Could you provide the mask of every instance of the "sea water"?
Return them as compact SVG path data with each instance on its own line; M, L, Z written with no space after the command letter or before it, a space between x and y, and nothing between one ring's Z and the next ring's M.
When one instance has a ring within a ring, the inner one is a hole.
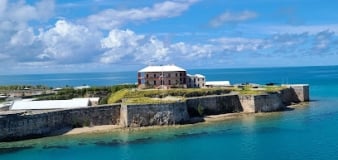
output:
M233 83L258 83L262 84L269 83L310 83L310 94L311 102L307 105L299 107L289 111L248 115L217 122L178 126L170 126L158 128L125 130L119 130L107 133L60 136L8 143L0 143L0 160L14 159L33 160L59 159L66 160L79 159L83 160L90 159L113 160L118 159L161 159L165 160L174 159L255 159L260 160L269 159L338 159L338 66L328 67L269 68L243 69L222 69L190 70L192 74L199 73L204 74L208 80L228 80ZM135 72L126 72L122 73L103 73L77 74L23 75L0 76L0 84L12 84L16 82L22 84L41 84L53 86L72 85L106 85L117 84L126 82L132 83L136 80Z

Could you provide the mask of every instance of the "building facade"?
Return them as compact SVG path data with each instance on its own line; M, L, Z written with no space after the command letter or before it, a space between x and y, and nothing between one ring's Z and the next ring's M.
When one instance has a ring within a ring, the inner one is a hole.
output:
M186 88L187 86L187 81L186 83L187 77L187 72L183 68L173 65L165 65L161 66L149 66L142 69L138 71L138 87L141 88Z
M202 74L198 74L192 75L188 74L187 77L187 87L190 88L201 88L205 87L205 76L201 75Z

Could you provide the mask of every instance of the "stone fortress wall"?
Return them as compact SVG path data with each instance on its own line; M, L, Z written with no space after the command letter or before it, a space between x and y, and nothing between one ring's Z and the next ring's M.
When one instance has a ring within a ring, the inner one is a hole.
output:
M122 127L136 127L158 125L166 125L190 123L194 117L201 117L207 115L215 115L219 114L243 112L250 113L280 111L286 109L286 105L307 101L309 101L309 85L289 85L287 88L277 93L262 95L223 95L207 96L192 98L188 98L185 102L181 102L154 104L122 104L104 105L95 107L64 110L48 111L25 111L10 114L0 115L0 141L9 141L49 136L53 134L61 134L73 128L86 126L107 125L119 125Z

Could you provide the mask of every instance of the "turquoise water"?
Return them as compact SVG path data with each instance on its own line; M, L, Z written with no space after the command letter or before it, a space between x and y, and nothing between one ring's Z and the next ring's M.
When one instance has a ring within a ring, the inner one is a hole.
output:
M203 70L192 70L191 73L201 73L206 75L208 80L229 80L233 83L249 82L258 83L266 83L270 82L281 83L309 83L312 101L307 105L290 111L242 116L237 118L208 124L204 123L191 125L145 129L147 130L115 131L110 133L94 134L89 134L78 136L66 136L52 137L12 143L0 143L0 160L15 159L33 160L58 159L67 160L80 159L84 160L95 159L109 160L122 159L211 159L284 159L338 159L338 67L303 67L301 68L276 68L254 69L225 69ZM89 76L79 74L89 81L68 81L75 78L80 76L68 74L67 82L71 82L75 85L79 83L103 85L115 84L127 77L132 78L136 76L133 72L120 73L101 73L97 74L93 73ZM45 75L21 75L20 79L35 79L34 83L52 85L62 84L63 80L53 81L43 81L41 76L49 77ZM1 77L1 84L8 84L8 82ZM104 78L98 77L101 74ZM19 79L12 82L20 81ZM109 83L105 83L109 79Z

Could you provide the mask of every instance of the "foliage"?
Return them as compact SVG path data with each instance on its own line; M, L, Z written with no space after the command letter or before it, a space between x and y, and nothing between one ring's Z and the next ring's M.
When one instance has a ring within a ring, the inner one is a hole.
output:
M40 97L39 96L37 100L65 100L74 98L85 97L100 97L99 105L100 104L107 104L109 98L111 94L123 89L128 88L132 88L136 87L136 85L132 85L126 84L125 85L105 86L99 87L95 87L80 89L75 89L68 87L67 87L60 90L56 93L57 94Z
M7 91L20 90L31 89L35 89L44 90L51 89L50 87L42 85L6 85L4 86L0 86L0 90L3 91Z
M127 96L125 95L128 93L128 89L124 89L119 91L118 91L112 94L112 96L110 96L108 100L108 104L115 103L123 102L122 101L122 99Z

